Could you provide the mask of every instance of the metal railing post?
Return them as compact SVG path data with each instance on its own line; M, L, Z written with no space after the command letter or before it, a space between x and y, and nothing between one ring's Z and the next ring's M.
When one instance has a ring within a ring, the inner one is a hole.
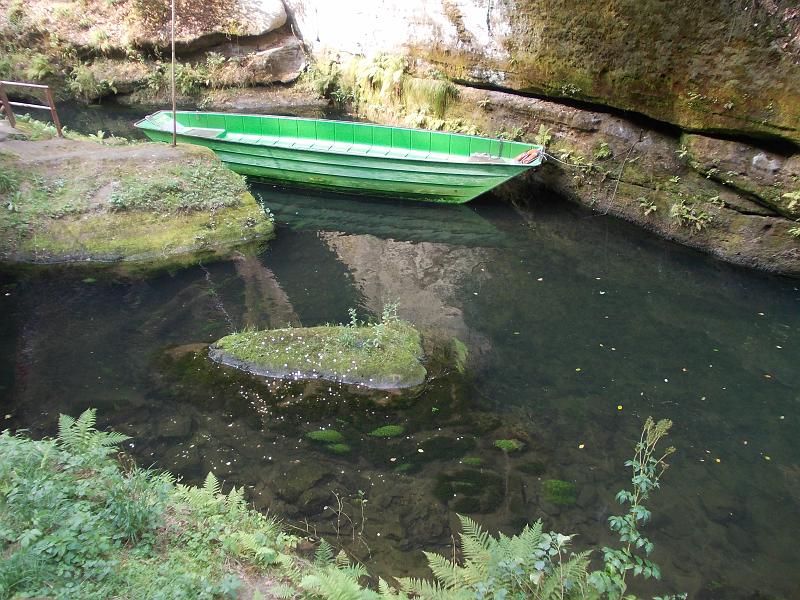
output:
M52 92L48 86L45 90L45 92L51 111L51 115L59 137L63 137L60 120L57 114L53 97Z
M52 119L59 137L63 137L61 125L57 112L53 96L49 86L45 85L10 81L0 80L0 100L3 109L12 127L16 126L16 121L14 116L12 106L37 109L48 110L51 114ZM44 90L48 103L47 107L44 105L9 101L5 91L4 86L11 86Z

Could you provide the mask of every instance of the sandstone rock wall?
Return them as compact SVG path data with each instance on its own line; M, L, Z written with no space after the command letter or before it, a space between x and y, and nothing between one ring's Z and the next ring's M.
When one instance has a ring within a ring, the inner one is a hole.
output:
M529 0L387 0L367 3L350 0L334 3L323 0L284 0L298 32L316 52L328 49L347 53L410 52L433 63L448 76L473 84L494 85L522 92L580 100L636 112L691 130L732 133L754 137L779 137L800 143L800 11L794 2L774 0L741 1L735 0L556 0L542 3Z

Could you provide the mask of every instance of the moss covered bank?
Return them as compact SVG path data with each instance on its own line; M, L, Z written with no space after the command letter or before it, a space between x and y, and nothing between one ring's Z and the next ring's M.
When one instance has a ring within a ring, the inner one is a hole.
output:
M175 266L197 260L230 256L237 247L270 239L274 229L271 219L248 191L243 178L224 167L211 152L197 147L154 144L110 145L84 139L54 139L34 140L9 140L0 144L0 193L3 209L0 213L0 258L5 263L22 264L78 263L117 265L131 268Z

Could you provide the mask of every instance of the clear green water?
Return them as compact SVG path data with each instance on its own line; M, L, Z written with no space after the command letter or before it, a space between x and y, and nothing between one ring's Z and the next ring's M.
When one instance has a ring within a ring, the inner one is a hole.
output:
M800 565L794 542L800 527L800 425L800 283L737 269L652 237L629 225L580 211L554 198L523 211L489 201L453 207L333 198L253 186L280 223L277 239L256 259L200 266L136 282L60 270L41 276L2 276L0 287L0 426L53 434L57 414L97 406L104 424L134 436L128 449L141 464L166 468L196 482L212 469L229 484L245 485L257 506L283 516L288 524L346 545L376 572L422 573L421 548L450 553L456 511L467 511L490 529L511 532L539 517L551 529L578 533L576 547L609 541L605 520L614 510L614 495L629 479L623 466L646 415L675 421L671 442L679 450L652 505L655 518L649 530L666 582L647 591L686 591L699 598L799 597ZM399 301L401 316L419 325L429 336L458 337L471 349L467 375L433 365L435 377L416 398L369 393L325 383L263 382L208 364L200 346L246 325L278 326L295 319L304 325L346 321L348 306L376 316L388 301ZM562 507L546 499L544 480L561 479L576 485L576 504ZM339 455L304 435L323 426L340 430L351 450ZM492 444L503 437L525 441L525 450L507 457ZM366 434L387 423L406 426L400 438L378 439Z

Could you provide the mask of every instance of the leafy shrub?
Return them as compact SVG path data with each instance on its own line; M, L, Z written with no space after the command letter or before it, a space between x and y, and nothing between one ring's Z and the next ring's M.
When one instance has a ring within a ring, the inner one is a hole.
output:
M58 439L35 441L3 432L0 436L0 545L4 554L0 566L0 597L97 598L194 598L209 599L231 595L239 583L228 565L237 563L254 570L292 560L282 552L294 539L283 535L274 521L246 507L243 491L235 488L225 495L212 473L201 488L177 485L169 475L134 468L126 473L113 458L124 435L95 430L96 412L90 409L76 419L61 415Z
M712 221L713 217L705 211L688 202L685 198L681 197L670 209L670 216L678 222L681 226L690 228L699 231L705 229Z
M90 39L90 44L99 50L104 53L108 52L112 47L111 39L106 31L102 29L96 29L91 32Z
M645 217L652 213L657 211L658 207L655 202L645 197L636 198L638 199L639 207Z
M196 95L205 87L209 86L209 81L208 72L203 65L194 65L187 63L182 63L178 62L175 66L175 84L177 92L182 95Z
M596 160L604 160L611 157L614 154L607 142L601 142L599 146L595 149L593 155Z
M551 129L546 127L544 124L540 124L537 135L535 136L534 140L537 145L546 146L552 141Z
M313 90L321 97L325 98L332 99L341 86L341 78L342 74L338 64L333 61L320 61L311 65L307 71L307 77Z
M98 80L89 65L82 63L78 63L73 69L67 84L68 89L77 96L87 101L95 100L114 91L113 82Z
M50 58L43 54L39 53L35 53L30 57L28 66L25 72L26 78L39 81L54 73Z

